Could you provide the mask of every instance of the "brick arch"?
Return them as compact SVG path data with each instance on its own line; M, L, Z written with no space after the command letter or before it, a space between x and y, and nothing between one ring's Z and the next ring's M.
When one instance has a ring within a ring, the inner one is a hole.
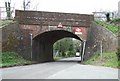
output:
M33 45L32 49L33 47L32 52L33 52L32 55L33 53L33 58L32 58L34 61L41 62L53 61L53 44L57 41L63 38L68 37L74 38L79 40L82 41L84 41L82 39L73 33L68 31L62 30L52 30L54 31L50 31L42 33L33 38Z
M23 35L23 38L22 43L24 44L22 48L22 50L24 50L23 56L26 56L24 57L30 59L32 58L37 61L49 61L41 58L39 57L45 57L42 55L37 53L42 53L48 54L43 50L46 50L50 52L51 53L52 44L57 40L64 37L70 37L75 38L80 40L83 39L85 41L83 45L85 46L86 42L88 38L88 30L90 29L91 25L91 21L95 20L94 19L94 16L89 14L85 14L67 13L53 12L35 11L28 11L16 10L15 15L15 19L18 23ZM72 33L75 33L74 30L73 32L74 27L78 27L82 28L82 34L79 35L80 38L79 38ZM63 34L58 32L52 30L68 30L68 31L72 32L70 33L61 31L63 32ZM31 42L30 38L31 38L34 37L33 40L33 49L31 49ZM62 23L63 28L58 28L59 23ZM42 49L40 52L38 48ZM54 37L54 39L51 39L51 37ZM34 52L32 54L31 51L33 51ZM27 29L27 33L25 32ZM57 37L55 37L56 35L57 33ZM49 50L46 48L50 48ZM35 49L37 52L34 51ZM47 32L50 31L52 32ZM54 33L56 34L51 34ZM58 35L60 34L61 36ZM84 50L83 53L84 55ZM50 59L49 57L48 59ZM49 42L46 42L47 41ZM46 58L47 60L47 57ZM51 58L52 60L52 57Z

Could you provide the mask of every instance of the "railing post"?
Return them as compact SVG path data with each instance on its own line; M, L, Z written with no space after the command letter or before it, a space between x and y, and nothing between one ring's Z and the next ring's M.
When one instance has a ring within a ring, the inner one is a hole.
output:
M33 36L34 35L30 34L31 46L31 61L32 59L32 40Z
M82 51L81 60L81 63L84 59L85 48L86 44L86 40L84 40L83 42L83 46L82 49L83 47Z

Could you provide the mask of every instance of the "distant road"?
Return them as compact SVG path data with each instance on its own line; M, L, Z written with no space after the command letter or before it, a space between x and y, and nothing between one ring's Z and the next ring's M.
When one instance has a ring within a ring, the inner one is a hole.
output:
M72 57L74 58L70 58L64 59L60 61L56 62L52 62L37 64L25 66L14 67L6 68L2 69L3 73L2 75L3 79L118 79L118 69L111 68L105 67L96 66L86 65L79 64L77 61L79 61L79 57Z
M58 61L59 62L80 62L81 61L81 57L70 57L68 58L64 58Z

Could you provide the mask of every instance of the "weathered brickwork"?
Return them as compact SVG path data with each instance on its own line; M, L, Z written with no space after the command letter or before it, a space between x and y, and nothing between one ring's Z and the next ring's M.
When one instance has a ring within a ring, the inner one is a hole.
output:
M0 35L2 35L0 40L2 40L0 42L2 45L1 51L4 52L8 51L12 52L16 52L22 56L26 58L26 56L28 60L30 57L30 51L31 49L30 44L30 40L29 31L22 29L22 31L18 23L16 22L17 23L10 24L2 28L0 28L0 29L2 32L2 34Z
M90 27L91 22L94 18L93 19L93 15L80 14L62 13L51 12L33 11L20 11L18 10L17 9L15 18L18 23L13 24L8 27L3 28L2 35L3 42L3 46L2 47L3 51L14 51L20 54L27 59L33 59L40 62L49 61L53 60L52 53L53 48L52 45L58 40L65 37L72 37L81 40L87 40L87 33ZM74 27L81 27L82 29L82 34L78 35L75 35L74 32ZM67 27L70 29L61 28L57 28L58 24L61 23L62 23L63 27ZM49 27L52 26L56 26L56 27L51 29ZM31 45L31 41L33 45L32 47ZM32 41L31 38L31 33L32 35ZM62 30L67 30L65 31L60 31ZM54 30L58 30L59 31L54 31ZM32 53L32 57L31 55ZM69 31L71 32L68 32ZM35 39L36 38L38 39Z
M44 33L42 32L50 31L52 30L49 30L49 26L56 26L56 28L51 29L54 30L64 30L64 28L59 28L61 29L57 28L57 27L59 23L62 23L62 25L67 27L71 27L72 31L70 31L74 33L74 27L82 27L82 31L83 29L82 33L84 34L78 35L81 39L86 40L87 36L87 32L89 27L90 27L91 21L93 21L94 17L93 19L93 15L80 14L64 13L51 12L35 11L24 11L16 10L16 14L15 19L19 22L21 29L29 30L29 33L32 34L33 34L33 38L39 34Z
M109 52L116 51L118 47L118 39L117 35L115 35L107 29L101 26L99 26L95 23L92 23L90 29L88 33L86 48L86 54L85 58L89 58L91 56L96 53L100 53L101 47L100 47L102 43L102 51L105 52Z
M2 30L2 47L3 51L14 51L18 53L27 59L31 59L31 58L36 61L43 62L48 61L52 61L53 59L52 52L53 48L52 45L58 40L65 37L70 37L75 38L79 40L86 40L86 44L85 59L88 58L98 51L99 54L100 50L100 45L102 40L103 52L107 52L114 51L117 49L118 45L118 41L116 36L103 27L98 26L94 23L91 23L92 20L93 22L93 17L92 15L78 14L61 13L51 12L46 12L38 11L40 12L32 11L16 11L16 14L15 19L16 19L18 23L15 23L8 26L10 27L4 27L0 30ZM78 35L76 35L75 36L74 27L81 27L82 29L82 34ZM62 23L63 27L64 28L57 28L57 27L60 22ZM31 47L31 41L33 45ZM32 35L32 41L31 38L31 33ZM51 27L54 26L53 28ZM32 57L31 55L32 53Z
M55 24L55 26L59 24L60 21L64 26L79 26L77 27L81 26L85 27L89 27L91 22L94 18L93 15L80 14L64 13L51 12L35 11L24 11L16 10L16 17L15 15L16 20L18 20L20 24L33 24L31 25L36 24L38 24L42 26L47 25L49 26L50 25L54 26Z

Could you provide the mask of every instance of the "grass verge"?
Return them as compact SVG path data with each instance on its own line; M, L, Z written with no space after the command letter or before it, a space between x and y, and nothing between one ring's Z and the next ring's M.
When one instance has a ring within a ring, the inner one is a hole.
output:
M63 59L63 57L54 57L54 60L57 61L61 59Z
M110 53L103 53L102 56L100 54L96 54L93 56L88 60L82 63L87 64L100 66L112 67L116 68L120 68L120 64L119 66L120 62L120 60L119 62L116 54L116 52L112 52Z
M1 52L0 55L0 60L2 57L2 64L1 62L0 67L4 67L15 66L22 65L31 64L33 62L26 60L17 54L18 53L12 52Z

